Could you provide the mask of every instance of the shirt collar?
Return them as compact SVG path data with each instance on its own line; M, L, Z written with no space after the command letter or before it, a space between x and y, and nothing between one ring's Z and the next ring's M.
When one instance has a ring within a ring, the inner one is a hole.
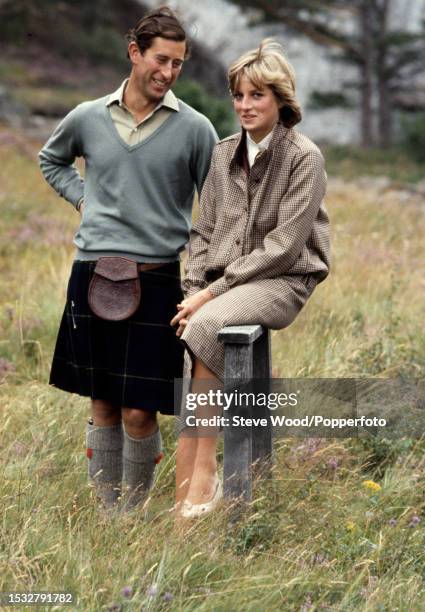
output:
M260 143L263 147L264 140L269 139L265 148L272 152L275 146L286 134L289 128L286 127L279 121L268 135ZM232 162L240 166L243 166L243 149L247 144L248 133L243 128L235 144L235 149L232 158Z
M260 142L256 143L251 137L247 131L247 143L248 147L253 149L256 153L259 151L266 150L268 147L272 138L273 134L273 128Z
M108 107L115 103L121 107L125 107L123 102L124 92L129 80L127 77L123 82L118 89L109 96L105 106L109 106ZM154 110L157 110L163 106L178 112L180 110L179 105L178 99L171 90L168 90L163 99L159 103Z
M252 167L258 154L266 150L267 150L269 144L272 137L273 130L268 134L258 143L254 141L251 137L248 132L246 136L247 140L247 151L249 166Z

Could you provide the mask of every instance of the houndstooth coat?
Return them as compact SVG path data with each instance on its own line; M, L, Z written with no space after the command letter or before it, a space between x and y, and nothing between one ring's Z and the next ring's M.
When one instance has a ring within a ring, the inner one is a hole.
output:
M293 321L314 289L328 275L330 242L329 221L323 201L326 187L326 176L323 157L316 145L303 135L278 123L275 127L268 149L257 157L251 169L247 169L245 132L231 136L219 142L214 149L210 170L202 190L200 201L200 216L192 229L183 290L187 297L207 286L215 297L198 310L190 319L182 336L189 353L204 362L219 378L223 378L224 358L223 346L217 340L217 332L225 325L260 324L273 329L285 328Z

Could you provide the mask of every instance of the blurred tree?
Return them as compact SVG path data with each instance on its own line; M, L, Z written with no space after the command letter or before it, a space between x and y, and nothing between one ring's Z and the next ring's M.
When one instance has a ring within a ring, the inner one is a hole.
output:
M425 163L425 112L418 113L413 116L405 117L403 123L403 145L410 156L420 163Z
M403 104L400 94L400 89L413 87L416 76L424 71L425 25L420 32L410 32L390 25L390 14L397 0L284 0L230 0L244 9L256 9L252 24L265 23L281 23L291 30L333 50L333 55L357 67L359 79L354 85L360 92L361 126L362 144L366 146L377 144L383 148L392 142L393 134L394 111ZM377 124L376 129L373 121L375 100L377 100Z

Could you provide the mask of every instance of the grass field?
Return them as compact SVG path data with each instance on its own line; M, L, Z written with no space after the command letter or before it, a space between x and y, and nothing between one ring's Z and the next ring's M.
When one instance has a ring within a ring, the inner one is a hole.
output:
M425 602L424 442L405 438L391 441L379 439L277 439L273 481L256 484L254 502L239 524L228 530L225 509L189 528L183 536L172 516L175 438L172 421L164 417L161 422L166 451L154 493L143 514L109 522L98 514L91 490L86 486L84 440L87 400L49 388L46 383L56 330L64 302L67 277L72 259L72 235L78 222L74 209L58 198L41 178L35 159L38 143L26 143L17 133L3 133L0 146L0 200L2 213L0 247L1 284L0 291L0 416L0 591L72 590L79 600L71 609L88 611L109 610L198 610L202 611L337 610L424 610ZM327 200L333 227L333 270L328 280L320 287L290 329L273 333L274 374L284 377L423 377L425 363L423 249L425 210L417 201L400 202L391 192L379 194L350 182L331 181Z
M384 149L373 148L366 150L359 147L342 145L333 145L324 148L329 174L337 175L349 180L353 180L360 176L386 176L399 183L416 183L424 179L424 166L411 158L401 146L388 147Z

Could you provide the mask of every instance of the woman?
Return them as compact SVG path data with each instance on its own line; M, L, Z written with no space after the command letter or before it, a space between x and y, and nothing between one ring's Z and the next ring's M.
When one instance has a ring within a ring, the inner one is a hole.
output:
M222 344L217 341L217 332L226 325L259 324L272 329L283 329L293 321L317 285L327 276L329 267L329 222L323 202L326 182L323 157L316 145L292 128L301 120L301 111L296 98L294 71L283 55L282 47L272 39L265 39L259 48L248 52L231 65L229 72L230 89L242 131L218 143L214 149L211 166L201 195L199 219L192 229L189 255L183 287L185 295L171 324L178 325L177 334L183 341L192 360L192 381L210 379L211 383L223 377L224 353ZM195 518L213 509L221 496L221 485L217 475L215 437L187 437L183 432L179 439L176 470L177 500L183 516Z

